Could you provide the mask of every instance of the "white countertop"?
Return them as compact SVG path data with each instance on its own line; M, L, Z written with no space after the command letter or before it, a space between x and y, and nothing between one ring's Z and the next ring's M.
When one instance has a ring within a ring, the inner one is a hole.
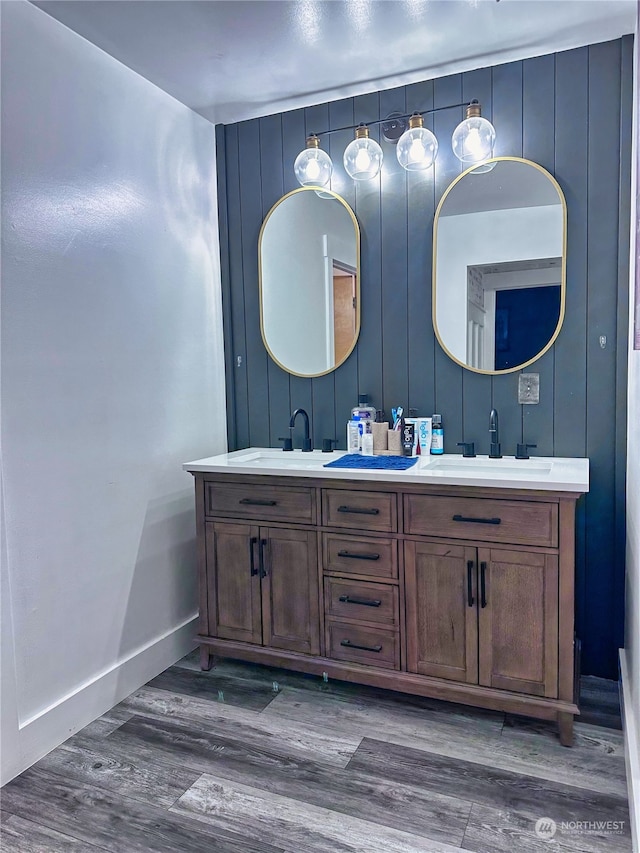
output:
M536 457L525 460L516 460L512 455L494 460L482 455L468 460L457 454L446 454L439 456L420 457L415 465L405 470L326 468L325 464L345 455L344 451L323 452L316 450L306 453L299 450L284 452L278 449L254 447L184 463L183 469L192 473L198 472L299 477L397 483L410 483L440 485L478 486L511 489L526 489L585 493L589 491L589 460L585 458Z

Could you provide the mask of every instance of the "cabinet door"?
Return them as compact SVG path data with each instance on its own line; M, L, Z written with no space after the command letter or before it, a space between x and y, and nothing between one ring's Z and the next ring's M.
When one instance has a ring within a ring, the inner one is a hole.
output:
M219 638L261 644L262 634L260 575L258 565L259 528L251 525L211 522L206 522L207 587L210 629L211 635Z
M407 664L409 672L470 683L477 683L478 665L477 649L476 566L476 549L457 545L405 542L405 573Z
M480 582L480 603L479 614L480 684L496 688L553 698L557 698L558 660L558 561L555 555L484 548L479 550Z
M271 528L260 528L260 546L262 550L263 577L262 582L262 605L265 646L311 654L319 654L320 627L319 622L319 586L317 556L317 533L307 531Z

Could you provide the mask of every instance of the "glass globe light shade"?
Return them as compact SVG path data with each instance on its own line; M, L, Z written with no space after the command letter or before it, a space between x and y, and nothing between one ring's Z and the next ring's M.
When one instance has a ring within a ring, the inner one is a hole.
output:
M319 141L317 136L308 136L306 143L306 147L297 157L294 163L294 172L299 183L303 186L324 186L329 183L332 172L332 161L328 154L319 147Z
M467 109L467 118L456 127L452 136L452 147L455 154L460 160L468 166L485 160L492 157L496 134L492 124L480 114L480 104L472 103Z
M361 126L356 129L356 138L345 148L343 159L344 168L348 175L355 180L367 180L376 177L380 171L383 159L383 152L379 144L370 138L368 128Z
M409 129L398 139L396 153L399 164L408 171L425 170L433 164L438 150L438 143L434 134L423 126L422 116L415 114L409 118Z

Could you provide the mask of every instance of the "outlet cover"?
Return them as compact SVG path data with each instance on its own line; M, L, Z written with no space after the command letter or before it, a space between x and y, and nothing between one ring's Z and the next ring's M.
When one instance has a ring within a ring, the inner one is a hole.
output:
M518 404L539 404L539 398L540 378L538 373L524 373L519 375L518 390Z

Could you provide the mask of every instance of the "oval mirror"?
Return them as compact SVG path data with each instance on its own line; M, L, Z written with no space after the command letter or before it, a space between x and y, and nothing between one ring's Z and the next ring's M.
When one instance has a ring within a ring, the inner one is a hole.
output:
M490 160L480 168L466 170L451 183L439 203L434 222L433 322L436 335L445 352L456 362L474 371L484 373L505 373L523 368L538 358L552 345L560 330L564 316L566 252L566 205L563 193L555 179L538 164L517 157L498 157Z
M262 226L259 243L260 312L263 341L270 356L284 370L299 376L318 376L332 371L346 360L356 344L360 326L360 233L355 215L343 198L328 190L305 187L291 192L278 201L269 212Z

